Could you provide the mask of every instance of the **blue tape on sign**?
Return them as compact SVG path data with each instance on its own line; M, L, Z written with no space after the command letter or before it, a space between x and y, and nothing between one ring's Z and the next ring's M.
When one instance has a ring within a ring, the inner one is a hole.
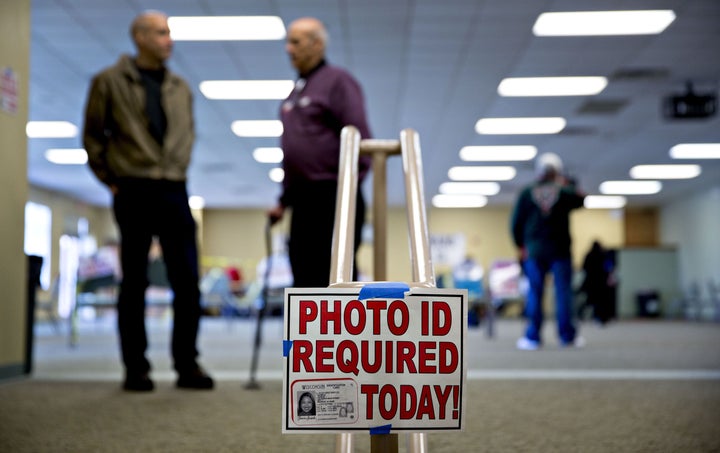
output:
M384 434L390 434L392 426L391 424L387 424L389 425L384 425L370 428L370 433L371 435Z
M287 357L292 347L293 343L293 341L291 340L283 340L283 357Z
M360 300L364 300L374 298L404 298L406 292L410 290L409 286L405 283L401 282L380 282L376 283L370 283L364 286L360 291L358 298Z

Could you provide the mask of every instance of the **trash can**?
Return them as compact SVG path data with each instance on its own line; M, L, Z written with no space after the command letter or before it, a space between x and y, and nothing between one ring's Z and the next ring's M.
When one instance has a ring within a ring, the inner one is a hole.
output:
M40 276L43 263L43 257L32 255L27 256L28 261L27 286L27 306L26 329L26 349L24 369L25 374L30 374L32 370L33 356L34 322L35 318L36 296L37 290L40 285Z
M654 290L643 290L636 293L637 312L637 316L643 318L655 318L659 317L661 313L660 306L660 299L658 291Z

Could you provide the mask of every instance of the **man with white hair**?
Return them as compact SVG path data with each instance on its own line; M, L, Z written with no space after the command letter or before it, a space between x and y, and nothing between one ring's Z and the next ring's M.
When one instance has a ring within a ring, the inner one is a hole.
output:
M363 139L371 138L361 86L346 70L328 63L325 58L328 34L321 21L310 16L294 20L289 26L285 49L298 75L295 88L281 106L280 115L283 125L282 146L284 154L283 164L284 178L279 203L267 213L273 222L282 218L287 208L292 210L288 250L295 287L325 287L329 285L331 263L332 241L339 167L340 135L343 127L349 125L355 126ZM365 215L365 204L362 191L357 188L354 249L357 253L361 240L361 232ZM359 187L370 169L370 156L361 156L359 163ZM357 276L357 266L353 266L355 281Z
M542 344L543 307L542 303L546 275L552 271L555 287L555 302L558 334L561 346L582 346L583 341L577 334L573 319L572 296L572 286L571 236L569 230L569 215L572 210L583 206L584 196L576 189L575 184L563 176L563 166L560 157L552 153L545 153L536 158L536 181L522 190L516 202L511 221L511 230L514 243L518 248L524 271L529 283L525 312L528 322L525 335L517 341L517 348L523 350L538 350Z

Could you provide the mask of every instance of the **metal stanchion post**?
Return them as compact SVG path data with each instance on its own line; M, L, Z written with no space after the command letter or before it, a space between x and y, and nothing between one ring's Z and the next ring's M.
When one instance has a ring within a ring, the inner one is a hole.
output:
M357 286L352 280L354 230L356 207L358 160L360 152L372 154L374 178L373 198L374 246L374 281L386 280L387 232L387 190L386 161L388 155L402 153L408 211L408 226L410 231L411 259L413 266L413 287L435 287L435 279L431 261L423 190L422 167L418 134L409 128L401 131L400 140L361 140L358 130L352 126L346 126L342 131L336 207L336 217L334 226L330 286ZM398 434L375 434L371 436L371 453L398 453ZM407 452L412 453L426 453L428 447L425 433L410 433L407 439ZM341 433L336 436L336 453L353 453L352 433Z

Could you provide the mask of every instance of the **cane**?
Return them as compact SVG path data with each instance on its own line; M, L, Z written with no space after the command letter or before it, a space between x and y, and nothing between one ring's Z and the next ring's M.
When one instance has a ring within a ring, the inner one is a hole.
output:
M261 295L261 305L257 313L257 319L256 328L253 351L250 370L250 379L244 388L252 390L261 388L256 379L257 366L262 337L262 323L268 305L269 283L269 279L272 263L272 255L271 232L272 221L269 218L265 228L265 240L267 256L263 279Z

